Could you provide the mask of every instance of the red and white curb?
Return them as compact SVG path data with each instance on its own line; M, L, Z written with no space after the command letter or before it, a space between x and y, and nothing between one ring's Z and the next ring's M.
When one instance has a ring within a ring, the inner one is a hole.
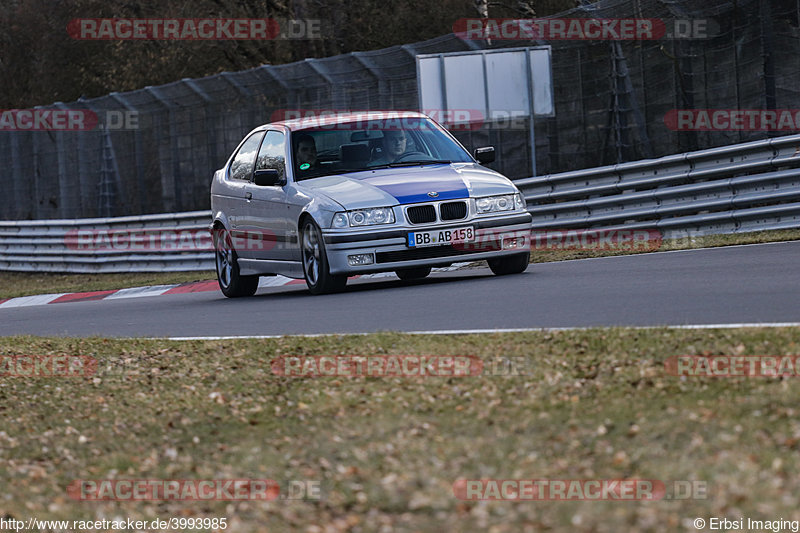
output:
M219 291L217 280L210 280L180 284L151 286L111 290L88 292L48 294L19 297L8 299L0 299L0 309L34 306L61 303L70 303L90 301L135 298L188 293ZM305 285L305 281L301 279L293 279L278 275L260 278L259 288L293 285ZM376 279L394 277L395 273L387 272L352 277L351 279ZM457 270L473 263L455 263L447 267L432 269L436 272L445 272Z

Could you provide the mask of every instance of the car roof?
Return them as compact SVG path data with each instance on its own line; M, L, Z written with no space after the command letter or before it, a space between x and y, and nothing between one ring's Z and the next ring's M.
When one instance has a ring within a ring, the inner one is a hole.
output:
M402 119L430 119L427 115L413 111L374 111L352 112L338 112L326 111L315 115L310 113L300 118L274 122L267 124L261 127L274 126L282 126L294 131L299 131L338 124L344 124L353 122L377 120L384 120L388 121Z

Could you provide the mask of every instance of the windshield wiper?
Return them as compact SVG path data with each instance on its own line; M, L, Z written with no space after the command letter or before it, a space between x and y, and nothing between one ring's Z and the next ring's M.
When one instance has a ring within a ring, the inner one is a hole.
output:
M368 167L369 169L386 168L392 168L412 166L422 165L437 164L448 164L453 163L449 160L422 160L420 161L408 161L389 163Z
M375 167L363 167L361 168L350 168L336 169L335 173L338 174L347 173L364 172L370 170Z

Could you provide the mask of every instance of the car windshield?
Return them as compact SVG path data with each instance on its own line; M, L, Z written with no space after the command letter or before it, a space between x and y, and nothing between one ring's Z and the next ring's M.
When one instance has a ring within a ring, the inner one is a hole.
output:
M384 168L424 165L447 164L455 162L472 162L470 155L448 135L429 119L395 120L373 120L320 126L319 128L305 129L292 133L292 146L294 173L298 181L328 175Z

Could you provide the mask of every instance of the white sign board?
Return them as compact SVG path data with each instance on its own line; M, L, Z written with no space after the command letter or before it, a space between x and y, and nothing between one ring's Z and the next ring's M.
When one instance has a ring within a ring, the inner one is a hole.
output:
M488 121L520 117L544 117L553 116L555 111L552 85L551 48L547 46L421 55L417 56L418 89L421 110L451 117L450 124L459 124L459 116L468 121L478 119ZM534 146L533 120L531 120L531 146ZM534 154L532 174L536 175Z

